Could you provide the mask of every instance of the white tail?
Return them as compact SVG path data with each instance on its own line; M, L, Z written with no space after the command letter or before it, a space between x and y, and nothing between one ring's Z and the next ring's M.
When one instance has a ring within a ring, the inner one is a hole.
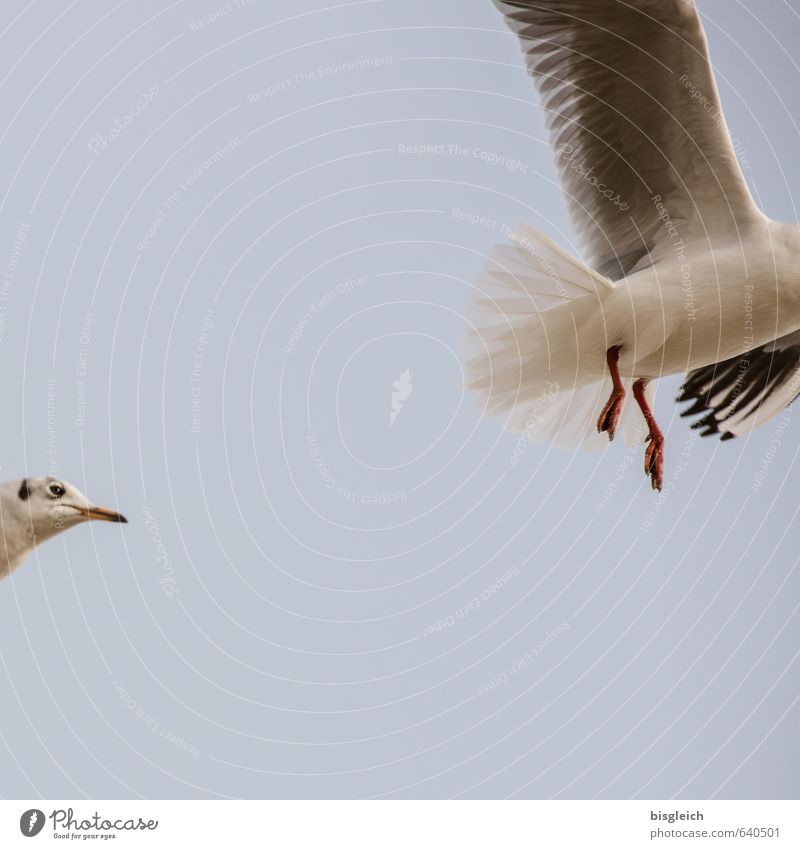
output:
M464 341L466 384L478 393L483 412L503 418L506 429L524 433L533 441L550 441L564 448L599 448L608 443L607 435L597 433L596 422L611 392L611 380L604 371L606 341L602 321L593 321L601 312L602 300L615 288L613 282L570 255L541 232L525 224L512 236L512 243L495 246L475 286L473 301L467 311L468 332ZM642 439L641 418L630 413L632 405L626 402L619 428L627 440L636 442Z

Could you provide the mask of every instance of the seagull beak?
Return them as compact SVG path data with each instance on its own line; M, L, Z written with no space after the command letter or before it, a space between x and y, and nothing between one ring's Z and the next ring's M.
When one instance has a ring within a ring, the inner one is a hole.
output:
M119 523L127 523L128 520L121 514L106 508L91 506L83 511L85 516L91 520L100 520Z

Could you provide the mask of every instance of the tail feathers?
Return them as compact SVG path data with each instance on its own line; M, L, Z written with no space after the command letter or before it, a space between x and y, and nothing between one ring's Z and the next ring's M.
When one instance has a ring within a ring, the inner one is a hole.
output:
M474 298L467 311L468 331L463 345L467 386L477 392L484 413L501 417L507 430L525 433L532 441L550 441L564 448L599 448L608 442L606 434L597 434L596 421L611 392L610 380L584 370L587 355L580 356L587 340L578 331L582 323L596 314L602 299L615 284L569 254L533 227L526 225L519 229L509 244L496 246L476 284ZM630 415L625 404L620 429L630 431L626 424Z
M475 296L468 314L480 328L488 323L504 326L511 322L522 320L575 299L613 287L610 281L570 255L547 236L529 225L522 225L512 236L512 243L495 246L475 286Z

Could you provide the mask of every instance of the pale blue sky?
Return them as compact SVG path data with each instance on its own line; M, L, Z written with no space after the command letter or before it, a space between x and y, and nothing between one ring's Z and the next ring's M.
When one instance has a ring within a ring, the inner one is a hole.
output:
M470 285L499 233L459 219L458 209L509 225L528 220L571 248L571 238L539 107L513 40L489 0L276 5L256 0L202 25L222 2L104 4L88 0L58 12L15 4L0 43L4 165L0 177L0 263L15 258L0 340L5 408L1 462L4 478L54 471L129 517L129 526L84 527L49 543L0 590L0 795L7 797L248 796L796 797L798 785L797 456L800 434L795 410L779 434L773 425L736 442L694 441L672 402L677 380L664 380L657 401L674 489L660 502L640 473L641 457L616 444L602 455L568 454L518 442L479 415L463 390L457 347ZM797 220L800 3L700 0L727 115L753 190L769 215ZM406 369L413 387L391 425L393 384ZM487 151L525 166L493 165L474 151ZM418 145L444 148L422 157L402 151Z

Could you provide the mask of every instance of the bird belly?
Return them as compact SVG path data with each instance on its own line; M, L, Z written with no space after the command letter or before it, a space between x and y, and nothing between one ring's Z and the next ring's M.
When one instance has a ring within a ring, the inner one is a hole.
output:
M794 300L794 289L777 285L774 257L749 258L746 265L739 250L732 256L722 253L698 262L689 278L676 264L660 263L657 272L650 268L625 280L630 302L628 320L635 331L628 334L627 344L635 349L630 354L629 370L637 377L649 379L686 371L739 356L782 335L800 327L800 310Z

